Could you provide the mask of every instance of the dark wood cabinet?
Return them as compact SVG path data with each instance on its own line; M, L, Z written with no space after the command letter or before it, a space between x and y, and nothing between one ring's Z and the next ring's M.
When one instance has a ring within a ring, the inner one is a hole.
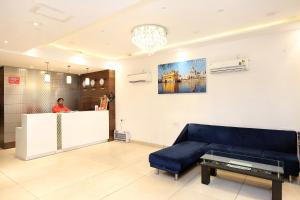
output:
M80 111L93 110L95 109L95 105L99 105L99 98L104 95L109 95L107 94L111 93L115 96L115 71L113 70L104 70L102 71L94 72L80 75L80 92L79 109ZM108 107L109 111L109 141L113 140L115 125L115 99L111 102L110 102ZM83 84L85 78L90 78L90 81L94 80L95 84L94 86L89 85L84 87ZM104 80L104 84L101 86L99 82L100 82L100 78Z

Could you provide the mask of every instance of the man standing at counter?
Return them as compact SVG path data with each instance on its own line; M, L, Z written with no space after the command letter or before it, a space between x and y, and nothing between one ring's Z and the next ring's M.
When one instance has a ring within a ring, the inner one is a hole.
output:
M69 112L71 111L68 107L64 106L64 99L62 98L58 98L57 103L57 105L53 106L52 111L54 113L65 112Z

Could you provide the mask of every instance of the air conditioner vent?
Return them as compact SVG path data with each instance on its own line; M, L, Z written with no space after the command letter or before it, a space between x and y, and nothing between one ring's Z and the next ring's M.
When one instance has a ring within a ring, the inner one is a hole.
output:
M37 15L39 15L47 18L53 20L61 22L65 22L69 21L72 17L68 15L62 11L52 7L45 4L44 4L38 3L40 4L36 4L36 6L31 9L31 12Z

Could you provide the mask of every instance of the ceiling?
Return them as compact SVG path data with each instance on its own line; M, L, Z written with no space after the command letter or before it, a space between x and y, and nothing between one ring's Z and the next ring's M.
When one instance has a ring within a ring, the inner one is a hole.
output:
M36 57L32 57L21 54L14 53L2 51L0 53L0 59L1 65L25 68L44 70L46 70L46 61L50 61L47 59ZM49 62L49 71L63 72L75 74L79 74L86 73L87 71L86 66L76 64L67 62L60 60L51 59L51 62ZM104 69L106 68L95 66L88 66L88 71L90 72L99 71ZM68 69L69 64L71 67L69 71Z
M275 26L281 26L300 21L300 0L228 0L224 1L216 0L162 0L84 0L2 0L0 4L1 8L0 17L0 65L22 66L26 67L43 66L45 61L49 61L59 69L64 70L71 62L75 73L84 72L86 66L90 66L93 70L105 69L105 63L144 54L131 43L131 30L134 26L147 23L164 25L168 31L168 44L165 49L176 48L189 44L197 43L231 35L239 35L251 31L257 31Z
M1 34L0 38L2 41L6 40L10 42L4 48L8 50L23 51L42 45L45 45L91 24L103 19L139 1L137 0L116 0L112 1L106 0L28 0L1 0L0 25ZM38 23L38 26L34 26L34 23Z

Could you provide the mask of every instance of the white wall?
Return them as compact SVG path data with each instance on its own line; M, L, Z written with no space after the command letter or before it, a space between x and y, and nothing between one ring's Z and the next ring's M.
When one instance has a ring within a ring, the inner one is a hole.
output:
M178 61L177 51L159 52L151 56L123 61L116 71L116 117L118 129L120 119L124 119L125 130L131 131L132 139L156 144L169 145L174 141L186 123L192 122L197 123L275 129L287 129L300 130L300 31L288 31L262 35L249 38L222 42L216 42L206 45L198 45L184 49L187 53L187 59L207 58L208 63L235 58L237 55L244 56L250 59L249 71L245 72L217 74L210 74L207 67L207 92L195 94L157 94L157 65L170 62ZM127 74L143 71L151 71L154 80L150 83L132 84L127 82Z

